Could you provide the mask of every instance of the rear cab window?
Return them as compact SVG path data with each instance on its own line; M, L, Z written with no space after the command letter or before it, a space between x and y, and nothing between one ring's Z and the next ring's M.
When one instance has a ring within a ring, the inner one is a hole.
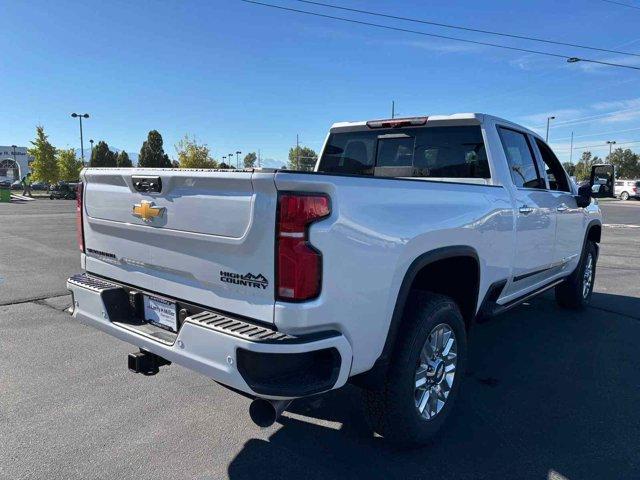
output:
M359 131L334 132L330 134L318 166L318 171L326 173L351 174L387 177L402 177L435 178L459 180L470 179L490 179L491 175L484 142L480 125L461 125L459 126L428 126L413 128L402 128L374 129Z

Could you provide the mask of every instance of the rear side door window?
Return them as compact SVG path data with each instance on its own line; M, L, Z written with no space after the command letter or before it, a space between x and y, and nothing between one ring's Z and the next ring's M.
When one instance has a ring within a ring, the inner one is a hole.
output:
M549 189L558 191L569 192L571 191L564 169L552 150L543 142L538 139L534 139L538 148L543 161L549 183Z
M538 170L530 144L525 134L505 127L498 127L499 134L501 139L507 160L512 179L516 187L523 188L534 188L545 189L546 185Z

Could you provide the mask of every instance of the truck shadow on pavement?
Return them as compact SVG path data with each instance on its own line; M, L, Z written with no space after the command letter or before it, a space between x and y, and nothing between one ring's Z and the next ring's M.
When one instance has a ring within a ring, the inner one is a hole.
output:
M377 479L404 478L535 478L539 479L640 478L640 464L637 447L640 436L640 421L637 413L640 379L637 345L640 338L640 319L592 308L579 313L561 310L546 296L474 328L471 333L468 371L457 404L442 434L429 446L411 450L395 448L369 431L363 418L359 390L351 385L319 397L296 401L279 421L268 441L252 438L227 468L231 479L313 478L346 478ZM596 305L613 305L622 299L615 295L595 294ZM638 306L638 298L624 297L625 301Z

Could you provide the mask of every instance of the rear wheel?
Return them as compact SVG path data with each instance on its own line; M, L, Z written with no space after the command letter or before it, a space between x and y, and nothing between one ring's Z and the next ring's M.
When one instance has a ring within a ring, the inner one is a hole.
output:
M625 201L629 199L629 195L628 192L625 191L620 194L620 199Z
M466 335L464 321L456 303L448 297L435 294L424 294L411 300L403 325L409 326L402 331L387 373L385 384L380 391L363 391L366 412L372 429L389 441L402 444L425 444L440 430L450 413L458 393L466 363Z
M555 287L555 297L557 302L560 306L565 308L580 309L588 305L592 295L595 278L596 269L597 251L595 243L591 241L587 241L579 264L574 273L569 276L566 281Z

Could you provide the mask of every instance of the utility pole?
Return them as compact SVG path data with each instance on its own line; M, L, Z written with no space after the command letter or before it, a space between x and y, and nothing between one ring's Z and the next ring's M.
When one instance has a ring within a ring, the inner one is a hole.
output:
M392 119L395 118L395 102L396 101L392 100L391 117Z
M260 169L261 165L261 152L259 148L258 150L258 166Z
M572 163L573 144L573 139L574 133L572 130L571 135L571 140L570 157L570 163Z
M549 116L551 117L547 117L546 134L545 141L548 142L550 120L553 120L557 117L553 116Z
M13 158L14 164L14 169L12 175L15 175L15 172L18 171L18 176L17 180L21 180L21 173L18 166L16 159L16 151L17 145L11 145Z
M296 134L296 170L299 170L299 134Z

